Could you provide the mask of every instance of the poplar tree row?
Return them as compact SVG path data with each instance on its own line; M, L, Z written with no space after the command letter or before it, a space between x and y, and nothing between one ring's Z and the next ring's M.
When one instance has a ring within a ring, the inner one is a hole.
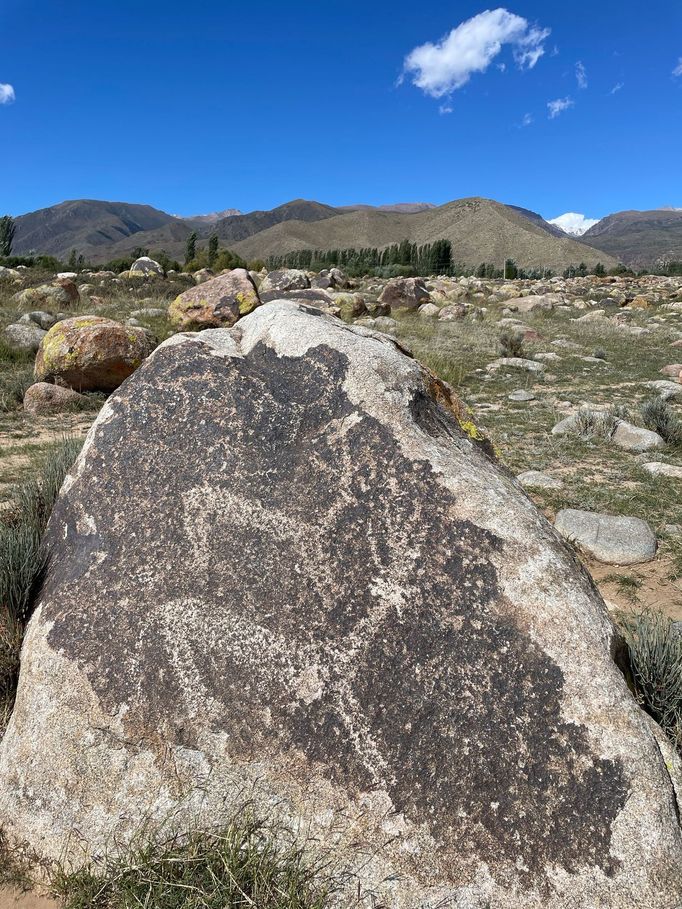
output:
M396 266L412 267L417 274L449 274L452 269L452 248L449 240L441 239L432 243L419 245L408 240L380 249L376 247L356 249L352 248L324 250L299 250L283 255L270 257L267 263L269 268L297 268L316 271L338 265L350 271L361 273L375 269Z

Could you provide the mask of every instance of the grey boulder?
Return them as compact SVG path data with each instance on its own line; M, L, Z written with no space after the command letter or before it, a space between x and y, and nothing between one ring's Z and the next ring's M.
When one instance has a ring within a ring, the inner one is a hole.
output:
M619 419L611 438L614 443L625 450L637 453L664 448L666 444L664 439L656 432L639 427Z
M58 320L58 317L49 312L41 311L34 311L23 314L18 321L18 324L33 324L37 325L42 329L46 331L50 329Z
M274 303L258 308L232 328L171 337L105 403L63 487L44 539L50 564L23 647L17 704L0 747L0 821L9 836L47 857L80 861L162 824L218 824L248 799L258 813L276 813L311 841L323 844L342 875L341 903L357 897L396 909L445 905L458 909L633 909L671 909L682 902L682 846L675 795L679 764L661 731L638 707L611 656L615 635L603 602L571 552L505 469L498 465L453 391L384 337L294 303Z
M639 518L626 516L614 516L566 508L558 513L555 522L555 528L563 537L572 541L599 561L609 564L624 565L643 563L652 560L656 553L656 537L648 524Z
M536 470L530 470L517 475L517 479L522 486L530 488L549 489L561 489L563 485L562 481Z
M272 291L281 292L291 291L304 289L310 287L310 281L306 272L296 269L283 269L269 272L260 285L259 292L264 295Z
M4 328L3 333L4 339L8 346L14 350L23 351L30 353L36 353L40 346L42 339L46 336L47 331L41 328L36 324L32 322L10 324Z

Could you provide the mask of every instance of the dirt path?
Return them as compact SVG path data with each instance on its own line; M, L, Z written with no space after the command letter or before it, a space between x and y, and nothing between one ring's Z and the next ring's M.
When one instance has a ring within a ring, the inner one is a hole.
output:
M0 909L59 909L60 904L50 898L33 893L19 894L13 891L2 889L0 892Z

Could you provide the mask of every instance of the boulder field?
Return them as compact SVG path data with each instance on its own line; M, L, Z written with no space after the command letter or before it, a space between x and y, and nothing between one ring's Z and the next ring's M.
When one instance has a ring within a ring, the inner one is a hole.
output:
M16 707L0 749L0 825L46 858L66 855L77 862L156 825L217 824L247 800L321 843L344 874L345 892L394 909L441 906L506 909L674 909L682 903L682 844L676 795L680 764L661 731L637 706L613 657L618 645L602 599L571 551L490 451L454 393L386 337L333 319L299 303L274 302L258 308L235 326L176 336L157 348L105 404L59 497L46 534L48 570L25 641Z

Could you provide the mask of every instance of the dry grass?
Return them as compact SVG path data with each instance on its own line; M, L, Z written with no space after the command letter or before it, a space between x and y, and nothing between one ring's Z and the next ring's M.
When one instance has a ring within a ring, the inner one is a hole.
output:
M283 827L264 823L249 812L243 814L217 832L195 831L183 836L175 835L160 842L148 841L132 848L122 856L108 859L75 872L56 869L52 875L51 890L64 901L65 909L131 909L135 907L155 907L159 909L277 909L325 909L334 890L329 866L311 857L309 850Z

